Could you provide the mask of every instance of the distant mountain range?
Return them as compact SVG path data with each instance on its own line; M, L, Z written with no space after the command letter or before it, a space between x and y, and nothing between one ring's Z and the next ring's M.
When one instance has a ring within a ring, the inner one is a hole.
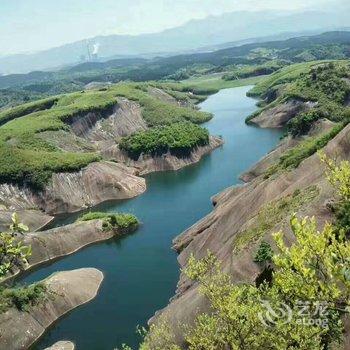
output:
M349 13L336 6L333 12L306 11L302 12L281 12L271 11L249 12L248 11L227 13L220 16L211 16L201 20L193 20L182 26L166 30L158 33L133 36L129 35L117 35L101 36L68 44L32 54L22 54L0 57L0 73L4 74L15 73L24 73L35 70L44 70L57 68L78 63L85 59L99 60L103 61L109 58L125 58L138 56L147 57L164 56L176 53L181 53L210 50L214 47L220 48L227 47L224 43L230 42L229 46L233 46L248 42L257 41L262 37L281 35L284 39L302 33L309 32L313 34L349 26Z

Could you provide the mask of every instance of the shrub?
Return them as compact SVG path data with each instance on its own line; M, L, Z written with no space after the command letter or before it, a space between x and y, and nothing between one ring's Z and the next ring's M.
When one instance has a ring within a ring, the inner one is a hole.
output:
M12 216L12 223L10 227L10 232L0 232L0 278L5 276L14 268L22 268L27 262L28 257L31 255L31 247L23 245L16 237L18 234L22 234L27 231L28 231L28 227L21 223L19 221L17 214L14 213Z
M264 263L271 262L273 257L274 253L269 243L262 241L260 245L256 254L254 258L254 262L260 263Z
M48 288L42 283L36 283L28 286L5 289L1 292L0 297L4 306L4 303L8 307L14 305L19 311L27 311L30 306L36 305L39 301L43 299L44 295Z
M338 163L328 158L327 158L325 154L321 152L320 157L322 161L326 166L326 172L327 178L330 183L335 189L338 196L338 199L335 205L335 213L337 226L339 230L344 230L346 234L350 234L350 163L347 161L342 161Z
M178 123L163 127L159 127L144 131L139 132L124 138L120 141L119 148L127 152L132 159L138 159L141 154L161 155L169 151L175 155L184 156L188 155L196 146L203 146L209 143L209 134L207 130L191 123L186 123Z
M138 227L139 223L138 219L133 214L118 213L114 214L110 213L98 212L89 212L80 217L77 221L87 221L101 219L103 220L103 230L111 230L118 229L122 231L130 231L135 229Z

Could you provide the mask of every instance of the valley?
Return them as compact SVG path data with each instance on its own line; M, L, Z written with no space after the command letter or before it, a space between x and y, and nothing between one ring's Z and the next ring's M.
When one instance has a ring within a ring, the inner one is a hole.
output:
M61 341L70 341L79 349L201 350L225 348L258 349L276 343L274 350L288 349L296 344L298 349L321 349L324 342L331 349L347 349L350 340L346 311L338 311L348 304L349 203L350 119L350 91L349 32L343 31L272 42L248 44L216 51L141 60L82 65L59 71L0 76L0 226L2 230L0 256L0 349L43 349ZM314 301L320 294L335 308L334 321L327 329L305 328L276 324L273 332L266 334L255 315L264 309L256 301L264 295L293 309L300 298ZM239 324L247 334L236 335ZM136 334L137 327L146 327L140 336Z

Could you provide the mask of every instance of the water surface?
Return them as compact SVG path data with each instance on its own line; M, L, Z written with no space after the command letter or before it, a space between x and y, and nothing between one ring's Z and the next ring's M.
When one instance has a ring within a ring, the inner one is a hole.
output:
M171 249L171 242L174 237L211 211L210 197L229 186L239 183L239 175L253 164L276 145L281 135L281 131L256 128L245 124L243 119L256 109L254 100L245 96L251 86L223 90L211 96L200 105L201 109L213 113L215 117L205 125L212 134L222 136L226 142L223 146L202 159L199 163L176 172L155 173L146 177L147 190L143 195L130 200L108 203L99 206L97 210L112 211L122 211L134 213L141 221L142 225L136 233L128 237L91 246L32 273L23 280L28 283L42 279L59 270L67 270L85 267L95 267L103 271L105 278L98 295L93 301L73 311L58 322L48 331L34 349L42 349L60 340L72 340L76 345L78 350L111 350L124 343L136 347L139 341L135 331L137 325L144 325L156 310L163 308L174 293L179 273L176 255ZM71 216L66 222L72 221L75 216Z

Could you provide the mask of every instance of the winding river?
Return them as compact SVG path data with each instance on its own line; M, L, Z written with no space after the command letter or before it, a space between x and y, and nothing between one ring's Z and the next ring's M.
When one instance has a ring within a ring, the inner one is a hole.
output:
M22 280L27 283L42 279L58 270L66 270L84 267L96 267L104 272L105 278L98 296L91 302L71 312L53 326L33 348L42 349L60 340L72 340L76 345L78 350L112 350L124 343L137 347L139 339L135 332L137 325L145 325L154 312L167 304L170 297L174 294L179 272L175 253L171 249L171 241L177 235L207 214L212 208L210 197L227 187L239 183L239 175L275 146L281 135L281 131L256 128L245 124L243 119L256 109L254 100L245 96L250 86L222 90L211 96L200 105L201 109L214 113L214 118L205 125L213 135L222 135L225 141L224 146L207 156L199 163L176 172L155 173L147 176L147 190L143 195L130 200L108 203L99 206L97 210L112 211L124 211L134 213L142 221L142 225L136 233L125 238L91 246L52 264L39 269ZM77 217L72 215L64 223L72 221Z

